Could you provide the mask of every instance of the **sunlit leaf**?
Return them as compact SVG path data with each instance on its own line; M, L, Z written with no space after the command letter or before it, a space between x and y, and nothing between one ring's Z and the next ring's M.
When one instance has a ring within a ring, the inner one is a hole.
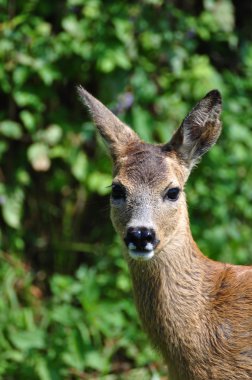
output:
M49 156L49 151L48 146L42 143L33 143L28 149L28 153L27 151L28 158L34 170L39 171L46 171L50 168L51 164L51 162Z
M23 207L24 195L23 191L21 189L17 188L17 189L11 191L5 194L3 203L2 204L2 214L5 221L10 227L16 228L16 229L20 227L21 220Z
M26 351L27 350L37 348L35 349L40 349L45 348L45 336L43 331L37 330L30 332L32 331L16 331L12 330L10 334L10 339L14 346L22 351Z
M14 139L19 139L22 135L22 130L20 124L19 124L16 122L10 120L6 120L1 122L0 123L0 134L1 134L6 137Z
M86 177L87 173L87 159L86 155L82 152L80 151L77 156L72 165L72 172L73 174L79 181L83 181Z

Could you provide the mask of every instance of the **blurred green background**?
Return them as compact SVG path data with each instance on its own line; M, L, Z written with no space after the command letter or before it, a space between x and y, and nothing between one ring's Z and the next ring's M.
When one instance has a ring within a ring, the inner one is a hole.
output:
M0 378L25 380L92 379L162 379L165 371L161 360L148 343L139 323L133 303L129 275L121 254L120 245L109 221L109 186L111 182L111 164L104 147L76 94L76 84L82 84L136 130L147 141L166 142L192 105L213 88L218 88L224 97L223 132L218 143L193 173L187 186L187 192L193 235L204 253L215 259L241 264L252 263L251 231L252 213L252 103L252 3L248 0L171 0L114 1L86 0L38 1L0 0L0 227Z

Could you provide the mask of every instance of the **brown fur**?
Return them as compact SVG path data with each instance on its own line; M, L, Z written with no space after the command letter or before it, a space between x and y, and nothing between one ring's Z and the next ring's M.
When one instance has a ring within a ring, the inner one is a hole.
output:
M105 112L99 115L99 128L108 143L114 159L114 181L122 183L127 193L126 202L111 202L111 215L114 226L123 240L129 226L150 226L155 230L160 242L155 250L155 256L147 261L136 261L129 256L126 248L124 253L132 276L135 301L143 326L155 346L162 354L168 366L171 380L241 380L252 379L252 268L236 266L212 261L203 255L193 240L190 229L185 196L183 189L191 168L203 153L213 145L219 136L221 127L219 117L221 106L221 99L218 91L212 91L191 111L169 143L163 146L143 143L135 134L130 134L127 127L121 126L121 132L117 129L114 138L114 127L108 127L107 117L111 118L111 113ZM163 195L166 187L179 187L181 191L179 199L175 202L165 201ZM82 95L87 103L95 120L97 101L82 89ZM120 124L113 119L113 126Z

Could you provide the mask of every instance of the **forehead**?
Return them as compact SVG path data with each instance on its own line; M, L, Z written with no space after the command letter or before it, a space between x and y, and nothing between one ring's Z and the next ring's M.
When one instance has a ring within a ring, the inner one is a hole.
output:
M132 145L128 146L121 158L118 167L118 177L128 181L134 184L140 184L157 185L158 183L162 184L168 181L176 180L179 184L182 180L183 175L177 159L175 155L164 153L161 148L161 146L142 143Z

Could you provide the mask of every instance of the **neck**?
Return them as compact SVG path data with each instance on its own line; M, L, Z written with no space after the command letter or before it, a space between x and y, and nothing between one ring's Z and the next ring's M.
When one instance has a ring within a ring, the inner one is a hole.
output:
M191 350L195 355L195 350L199 351L200 343L200 335L198 330L201 325L201 320L205 306L205 299L202 293L202 283L208 259L203 256L193 239L188 225L177 232L156 256L152 260L145 262L137 262L129 259L129 265L132 276L134 293L135 299L140 317L143 325L155 346L160 349L165 359L169 363L175 363L179 361L182 365L186 365L189 359L185 357L188 353L188 345L190 345ZM188 369L182 370L181 374L187 373Z

